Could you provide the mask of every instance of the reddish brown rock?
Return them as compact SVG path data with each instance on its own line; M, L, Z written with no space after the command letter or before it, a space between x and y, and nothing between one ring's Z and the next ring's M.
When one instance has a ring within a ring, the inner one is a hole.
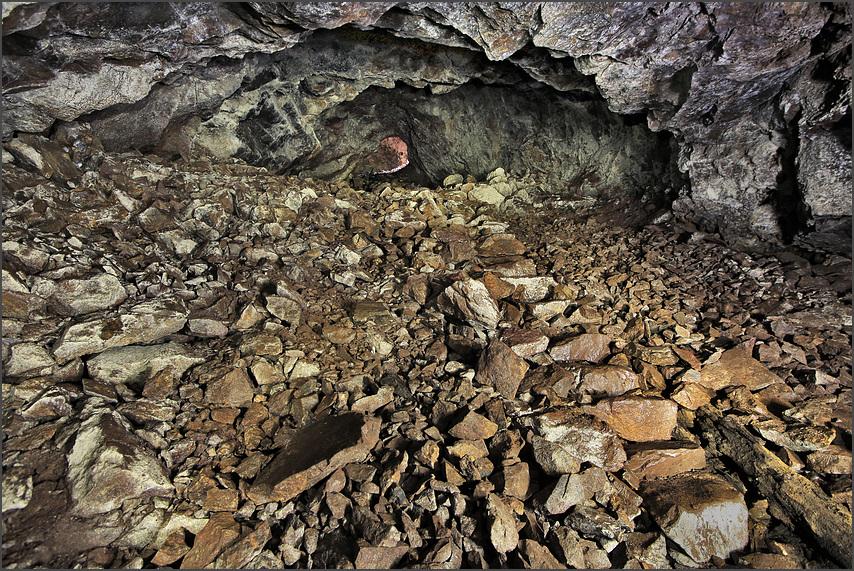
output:
M494 339L481 354L479 359L476 380L482 384L492 386L505 397L511 399L515 398L520 384L529 367L527 363L515 353L505 344Z
M580 382L576 390L581 393L596 396L608 395L612 397L621 395L627 392L640 387L640 378L638 374L626 367L611 365L589 366L583 365L577 368L580 378ZM570 368L571 371L576 369Z
M223 569L239 569L243 568L262 551L266 544L271 538L271 531L269 521L263 520L255 529L244 536L231 546L225 549L217 560L216 568Z
M666 535L683 549L695 561L702 564L714 556L725 559L733 552L743 549L748 541L748 511L742 495L731 485L720 477L704 474L696 474L656 480L647 480L638 491L644 499L644 504Z
M716 393L713 390L709 389L698 383L692 382L685 382L676 389L671 396L671 399L680 405L690 410L695 410L709 403Z
M672 432L675 427L678 407L676 403L668 399L641 397L643 396L622 396L602 400L597 405L584 407L585 412L592 414L610 426L618 435L627 440L637 442L643 442L659 440L669 440Z
M190 547L186 543L184 529L171 534L159 549L153 558L151 563L159 567L170 565L184 556L190 551Z
M631 472L640 479L663 478L706 467L705 451L700 447L689 443L665 442L649 442L647 443L627 445L625 448L628 456L624 469Z
M603 422L572 409L560 409L534 415L527 420L540 436L533 436L531 441L535 458L546 473L552 475L578 472L581 462L588 462L609 471L618 471L623 465L626 458L625 452L615 432Z
M379 436L380 420L351 412L319 420L300 429L260 474L248 492L248 496L257 504L273 501L287 501L320 481L348 463L362 461L377 442Z
M585 361L593 363L598 363L610 355L610 337L602 334L594 333L580 335L553 347L548 352L555 361Z
M518 356L523 358L532 356L543 352L548 348L549 338L545 335L537 331L516 329L512 329L505 332L502 336L502 341L510 347Z
M524 539L522 542L522 550L527 558L528 569L566 569L548 548L541 544L531 539Z
M251 403L254 393L250 379L245 369L237 368L223 376L210 381L205 392L205 402L218 406L235 407L247 406Z
M545 509L551 514L560 514L565 512L570 508L592 498L595 494L603 489L608 481L606 472L598 467L592 467L582 472L570 475L566 474L562 475L551 490L544 504Z
M758 361L754 359L742 349L734 348L723 353L718 361L710 365L704 366L701 370L700 384L712 390L719 390L726 387L742 385L753 391L761 389L775 383L782 383L781 379Z
M389 569L394 568L400 560L409 550L409 546L405 543L401 542L396 546L373 546L366 543L359 546L359 550L354 563L355 569Z
M450 428L449 434L455 438L462 439L471 440L490 439L496 432L498 427L495 423L475 412L469 411L463 419L457 424Z
M480 280L484 285L492 298L497 301L511 295L514 291L515 287L498 277L493 272L486 272Z
M232 512L237 510L239 501L238 492L236 489L213 488L208 491L202 507L207 511L216 512Z
M213 562L220 553L237 539L240 533L240 524L234 520L230 513L216 513L211 515L210 519L203 529L196 535L192 549L185 555L180 568L185 569L200 569Z
M666 345L662 346L646 346L633 342L627 345L624 350L627 355L637 358L652 365L663 366L675 365L679 362L679 358L670 346Z

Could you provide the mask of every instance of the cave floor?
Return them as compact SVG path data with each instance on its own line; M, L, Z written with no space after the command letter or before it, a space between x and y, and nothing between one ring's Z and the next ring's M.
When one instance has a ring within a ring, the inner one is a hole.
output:
M3 567L200 568L358 567L485 568L849 567L851 556L851 259L799 249L756 256L731 250L710 236L638 206L572 204L558 209L532 190L524 202L494 195L497 188L523 188L527 182L499 173L486 184L459 181L437 190L378 180L364 188L278 176L238 161L177 163L138 154L104 155L97 168L70 185L59 173L37 173L3 160Z

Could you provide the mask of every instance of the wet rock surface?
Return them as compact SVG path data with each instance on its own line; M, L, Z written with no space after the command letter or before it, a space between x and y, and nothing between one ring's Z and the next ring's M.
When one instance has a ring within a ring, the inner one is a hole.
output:
M498 206L471 195L462 174L437 189L386 181L361 188L277 175L239 160L170 162L153 155L105 153L70 187L16 158L4 158L3 475L3 567L315 568L320 567L573 567L598 568L763 566L844 567L851 563L851 260L800 248L761 257L733 251L666 217L653 224L619 226L624 207L573 214L539 204L534 180L503 173L491 175L531 188L530 203L506 196ZM80 284L101 283L96 295Z

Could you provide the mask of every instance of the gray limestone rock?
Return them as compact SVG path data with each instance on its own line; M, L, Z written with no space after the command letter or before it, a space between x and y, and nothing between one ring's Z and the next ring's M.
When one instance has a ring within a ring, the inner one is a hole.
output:
M132 432L124 420L113 414L97 414L84 422L74 437L74 443L68 455L68 479L73 506L73 513L81 517L88 517L109 512L121 507L124 501L132 498L169 497L174 493L174 488L163 465Z

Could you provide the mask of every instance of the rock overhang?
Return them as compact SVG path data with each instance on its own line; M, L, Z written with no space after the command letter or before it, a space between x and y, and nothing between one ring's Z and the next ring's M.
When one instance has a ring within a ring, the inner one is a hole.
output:
M560 193L601 197L628 187L635 196L654 179L661 182L651 193L665 204L676 198L673 212L706 230L719 232L732 244L753 249L811 229L812 242L839 249L839 234L850 233L850 125L850 9L846 3L724 4L679 3L670 5L557 3L523 3L510 10L500 5L364 3L173 5L154 14L144 6L23 4L4 11L4 140L25 132L49 133L57 121L84 121L113 149L143 148L189 155L236 156L278 171L335 178L349 176L386 136L401 136L410 147L411 167L399 173L432 183L479 160L476 176L502 165L520 171L538 167L553 174ZM673 141L663 143L649 132L623 134L590 151L600 132L616 132L621 118L594 113L589 136L578 143L567 110L579 105L644 116L649 130L672 134ZM494 110L467 125L465 134L439 128L425 116L459 119L466 90L495 90L498 99L540 97L524 112L511 104L498 114L493 99L468 111ZM598 179L609 179L600 170L631 171L609 183L593 183L588 158ZM475 137L466 153L465 137L478 127L505 137ZM527 120L528 140L505 126ZM496 148L516 144L516 161ZM545 148L533 140L538 129L546 129ZM457 167L441 164L442 155L455 155ZM421 145L426 134L439 144ZM357 114L376 120L352 122Z

